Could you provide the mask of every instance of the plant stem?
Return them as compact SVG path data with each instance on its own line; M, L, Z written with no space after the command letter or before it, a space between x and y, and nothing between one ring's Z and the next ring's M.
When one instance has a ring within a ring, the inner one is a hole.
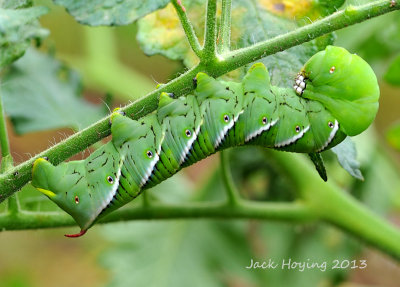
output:
M8 202L7 209L7 214L14 218L20 211L20 206L18 198L18 194L15 194L11 196L8 198L7 204Z
M224 60L224 65L218 65L222 70L216 73L225 73L249 63L249 58L253 61L260 59L272 54L282 51L299 44L304 43L323 35L361 22L371 18L379 16L400 9L400 3L392 6L390 0L381 0L358 6L349 6L344 10L339 11L329 16L302 27L295 30L261 42L251 46L230 52L223 56Z
M222 175L225 186L226 192L227 192L228 202L231 205L236 205L241 201L239 193L233 180L233 179L230 168L229 161L229 150L224 150L220 152L221 166Z
M226 53L230 51L230 47L231 25L231 0L222 0L222 12L220 30L219 39L217 45L218 43L218 53L221 54Z
M284 49L292 47L323 35L359 22L393 11L400 9L400 3L391 7L391 0L381 0L348 10L335 13L328 17L288 33L260 43L250 47L231 52L225 55L225 60L221 59L211 65L206 63L201 63L180 76L152 92L145 97L128 105L122 109L129 117L136 119L153 111L157 108L158 95L163 91L172 92L178 96L186 94L194 89L192 80L198 72L205 72L214 77L217 77L237 68L242 65L247 64ZM47 156L53 164L57 164L77 153L110 134L109 116L81 131L75 134L56 145L12 169L0 176L0 202L18 190L31 179L31 168L35 159L39 157ZM17 171L19 175L14 175Z
M215 51L216 47L216 37L217 33L216 28L216 16L217 0L208 0L207 3L206 19L205 32L205 37L203 50L203 54L201 60L204 63L213 61L215 59L216 55Z
M150 204L150 200L148 192L149 192L148 190L144 190L142 193L141 198L142 196L142 201L143 207L149 206Z
M0 174L12 168L13 166L13 159L10 153L10 150L7 130L6 123L5 113L3 108L3 104L1 92L1 84L0 86L0 138L1 150L2 158L0 166ZM8 202L7 211L9 215L14 215L18 213L19 209L19 204L18 199L16 194L8 198Z
M171 1L174 6L186 35L188 41L194 53L199 57L200 57L201 51L201 47L192 25L190 21L187 16L186 10L182 4L181 1L177 0L173 0Z
M386 252L395 258L400 259L400 230L387 222L382 218L371 211L342 190L332 182L328 183L323 181L319 178L318 174L304 156L297 154L289 154L281 152L276 152L268 151L268 155L273 157L294 181L300 194L300 196L317 217L336 226Z
M110 134L109 116L78 132L43 152L15 167L0 176L0 202L7 198L18 190L31 179L31 169L34 161L38 158L43 157L47 157L52 164L57 164L67 159L73 155L81 151ZM157 108L158 98L159 94L164 91L169 92L173 91L175 95L179 96L193 90L193 79L198 72L202 70L199 66L196 66L179 77L162 86L145 97L121 109L128 116L133 119L137 119L153 111Z
M203 203L179 205L169 205L154 203L148 206L140 206L131 208L119 209L100 220L99 223L105 223L126 220L151 219L167 219L188 218L186 219L207 218L242 219L258 219L279 220L299 222L308 222L315 218L307 207L300 203L263 203L257 202L243 201L239 204L234 206L228 206L224 203ZM18 230L27 229L50 228L66 226L75 226L76 224L72 218L65 213L41 213L21 211L18 215L10 220L7 215L0 215L0 229L5 230Z
M1 84L0 86L0 141L1 153L2 157L0 169L0 173L7 171L13 164L13 160L10 154L10 150L8 136L7 130L6 121L3 105L2 97L1 92Z

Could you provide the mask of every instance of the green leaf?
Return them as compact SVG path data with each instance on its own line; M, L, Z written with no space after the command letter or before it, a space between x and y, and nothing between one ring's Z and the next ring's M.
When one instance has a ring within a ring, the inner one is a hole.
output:
M319 6L322 15L327 15L331 14L335 12L344 4L345 0L317 0L315 1L318 6Z
M398 168L394 163L389 154L381 148L373 149L371 153L368 155L369 159L369 165L366 164L364 173L365 181L356 183L352 188L352 194L364 203L368 208L381 215L388 216L397 209L398 211L400 206L400 173Z
M55 4L64 6L71 15L80 23L92 26L107 25L105 26L120 25L127 25L152 12L165 6L170 0L146 0L142 1L132 0L96 0L90 1L68 0L54 0Z
M395 85L400 85L400 53L392 62L386 72L384 76L384 79L389 83Z
M2 92L6 114L11 117L16 132L21 134L35 131L53 129L63 127L69 127L75 130L80 130L104 116L104 111L102 107L91 104L79 97L80 93L80 79L77 74L49 55L42 54L32 49L27 51L26 55L11 66L9 70L4 76L3 81Z
M341 166L351 175L356 178L360 180L364 180L364 179L360 170L360 164L357 160L357 151L353 141L352 141L350 137L347 137L343 142L336 146L331 149L331 151L335 153Z
M386 138L389 144L395 149L400 151L400 123L398 123L393 125L387 130L386 134Z
M280 10L267 1L253 1L239 0L232 3L232 18L231 45L234 49L243 48L259 42L293 30L299 26L298 22L291 20L295 17L289 15L296 13L304 16L310 13L316 17L321 15L318 6L310 6L294 5L295 10L288 10L287 14L279 14ZM183 60L186 67L191 67L197 63L198 59L191 50L172 4L167 7L149 15L138 21L138 39L144 52L149 55L160 54L174 60ZM316 52L332 42L332 37L327 37L317 45L314 41L300 45L268 57L262 60L270 72L272 83L282 85L291 86L293 78L307 60ZM205 2L198 0L184 1L185 8L197 34L201 41L203 37L205 12ZM247 68L228 73L230 78L238 79L245 74ZM290 16L290 20L282 16Z
M245 227L244 223L224 222L192 221L170 221L166 222L139 222L120 225L107 225L102 233L108 240L112 242L112 246L101 256L102 265L111 270L113 276L108 286L146 286L150 287L179 286L215 287L220 286L229 286L229 284L222 284L239 277L243 277L246 271L245 267L251 257L250 247L245 236ZM176 272L176 270L184 270L184 272Z
M32 6L33 2L32 0L0 0L0 8L9 9L27 8Z
M48 31L40 27L37 19L49 10L45 7L35 7L31 8L21 9L16 10L0 8L0 69L21 57L29 46L32 39L40 39L44 38L48 35ZM4 6L11 7L17 7L21 3L19 2L12 6L7 4L7 1Z

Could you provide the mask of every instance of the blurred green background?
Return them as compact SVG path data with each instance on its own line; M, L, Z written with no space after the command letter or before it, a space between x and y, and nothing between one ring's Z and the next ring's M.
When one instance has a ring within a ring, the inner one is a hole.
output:
M400 281L400 267L395 261L331 226L320 224L295 225L287 223L246 220L171 220L117 223L95 226L84 237L77 240L65 239L62 234L76 232L76 228L47 230L0 232L0 287L47 286L228 286L232 287L263 286L397 286ZM50 35L43 42L40 48L44 55L31 50L14 65L30 73L15 82L17 67L4 75L1 88L5 94L18 88L24 99L5 98L6 112L14 115L8 124L12 154L16 163L22 162L106 114L115 107L121 106L144 95L160 83L165 83L183 71L184 64L159 55L149 57L144 54L136 38L138 25L93 28L78 24L62 7L53 5L50 1L36 1L34 3L50 7L51 11L40 19L42 26L50 30ZM387 133L400 118L400 88L387 72L394 59L400 55L400 14L396 12L337 32L335 44L357 53L371 64L378 77L381 90L380 108L374 127L355 139L365 182L354 180L339 166L331 154L325 154L329 176L365 204L377 213L400 225L400 182L399 177L400 149L397 132ZM259 148L237 148L233 154L231 160L234 177L244 198L274 201L292 200L295 195L289 180L280 175L279 167L265 160L265 154ZM221 181L218 154L181 172L150 191L151 198L168 202L183 202L220 199L224 197L224 187ZM306 270L302 272L290 270L246 270L251 259L263 261L270 258L278 262L291 258L298 261L331 262L335 259L343 260L366 259L368 264L367 269ZM51 202L28 185L20 194L22 207L33 211L56 210ZM46 104L33 106L30 116L26 117L26 110L18 111L13 104L13 100L29 104L33 94L35 90ZM85 104L63 98L77 91L84 96ZM51 88L41 84L55 75L64 81ZM66 113L60 122L53 120L52 114ZM34 120L41 117L49 123L46 127ZM89 151L77 155L73 159L85 157ZM239 45L240 39L233 38L233 46ZM63 62L53 64L53 56ZM193 63L189 55L184 63ZM66 110L56 110L60 105Z

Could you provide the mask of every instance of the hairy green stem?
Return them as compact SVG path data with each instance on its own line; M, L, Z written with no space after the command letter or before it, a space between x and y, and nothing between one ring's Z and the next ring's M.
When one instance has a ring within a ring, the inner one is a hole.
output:
M201 63L180 76L150 93L145 97L128 105L122 109L129 117L136 119L153 111L157 108L157 101L160 92L165 91L172 92L179 96L187 93L193 90L194 86L192 80L199 71L208 73L210 76L217 77L241 66L252 62L281 50L295 46L323 35L359 22L396 10L400 9L400 4L392 6L390 0L381 0L357 7L352 10L340 11L328 17L288 33L246 48L231 52L222 59L210 65L203 64ZM35 158L47 156L53 164L57 164L77 153L110 134L109 117L107 117L66 139L65 140L23 163L0 176L0 202L18 190L31 179L31 168Z
M47 157L52 164L57 164L90 146L94 143L109 135L110 131L109 117L106 117L83 130L62 141L54 146L13 168L0 176L0 202L8 197L18 190L31 179L31 171L33 163L38 157ZM123 108L121 110L125 112L130 118L137 119L153 111L157 108L158 96L163 91L174 92L177 97L193 90L193 79L197 73L203 70L198 65L179 77L160 87L156 90L146 96Z
M234 205L238 204L241 199L240 200L240 195L238 190L237 189L232 176L230 168L229 159L229 154L230 150L224 150L220 152L221 165L222 177L225 185L226 193L227 191L228 202L230 205Z
M169 205L154 203L149 206L143 206L121 209L116 211L105 217L98 223L103 223L114 222L123 220L156 219L198 218L251 219L258 219L279 220L299 222L308 222L315 218L308 208L300 203L264 203L244 201L239 204L234 206L229 206L224 203L202 203L179 205ZM18 230L27 229L50 228L76 225L73 219L65 213L38 213L22 211L10 220L7 215L0 215L0 227L4 230Z
M217 0L208 0L207 3L206 19L205 32L205 37L203 50L203 54L200 60L205 63L214 60L216 56L216 37L217 33L216 28L216 18Z
M226 53L230 51L230 47L231 25L231 0L222 0L222 13L221 20L220 31L217 43L218 45L218 53L221 54Z
M233 69L244 65L250 62L258 60L272 54L282 51L299 44L307 42L318 37L332 32L390 12L400 9L400 3L393 5L392 1L388 0L381 0L358 6L349 6L344 10L339 11L331 15L295 30L258 43L249 47L233 51L223 55L222 61L225 65L217 65L221 70L217 72L218 74L227 72Z
M173 0L171 1L174 6L179 18L185 33L188 41L194 53L199 57L200 57L201 53L201 47L192 25L190 21L187 16L186 10L181 2L177 0Z

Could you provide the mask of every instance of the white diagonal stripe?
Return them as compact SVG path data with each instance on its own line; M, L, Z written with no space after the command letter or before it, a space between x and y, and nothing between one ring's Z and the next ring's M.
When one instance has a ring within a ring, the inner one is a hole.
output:
M295 142L299 139L303 137L306 132L310 129L310 128L309 124L308 126L296 135L291 138L288 139L279 143L274 145L276 147L283 147L291 144Z
M267 124L262 126L258 129L255 131L251 133L246 137L245 142L247 142L260 135L262 132L267 131L276 124L279 120L279 118L278 118L273 121Z
M333 128L327 140L323 145L322 147L317 150L317 152L321 152L322 151L331 143L337 132L339 128L339 124L337 120L335 119L334 127Z
M224 126L222 130L220 132L214 145L214 148L217 149L226 135L228 131L232 128L239 118L240 116L244 111L245 110L241 110L236 116L234 116L233 120L230 121L228 125Z

